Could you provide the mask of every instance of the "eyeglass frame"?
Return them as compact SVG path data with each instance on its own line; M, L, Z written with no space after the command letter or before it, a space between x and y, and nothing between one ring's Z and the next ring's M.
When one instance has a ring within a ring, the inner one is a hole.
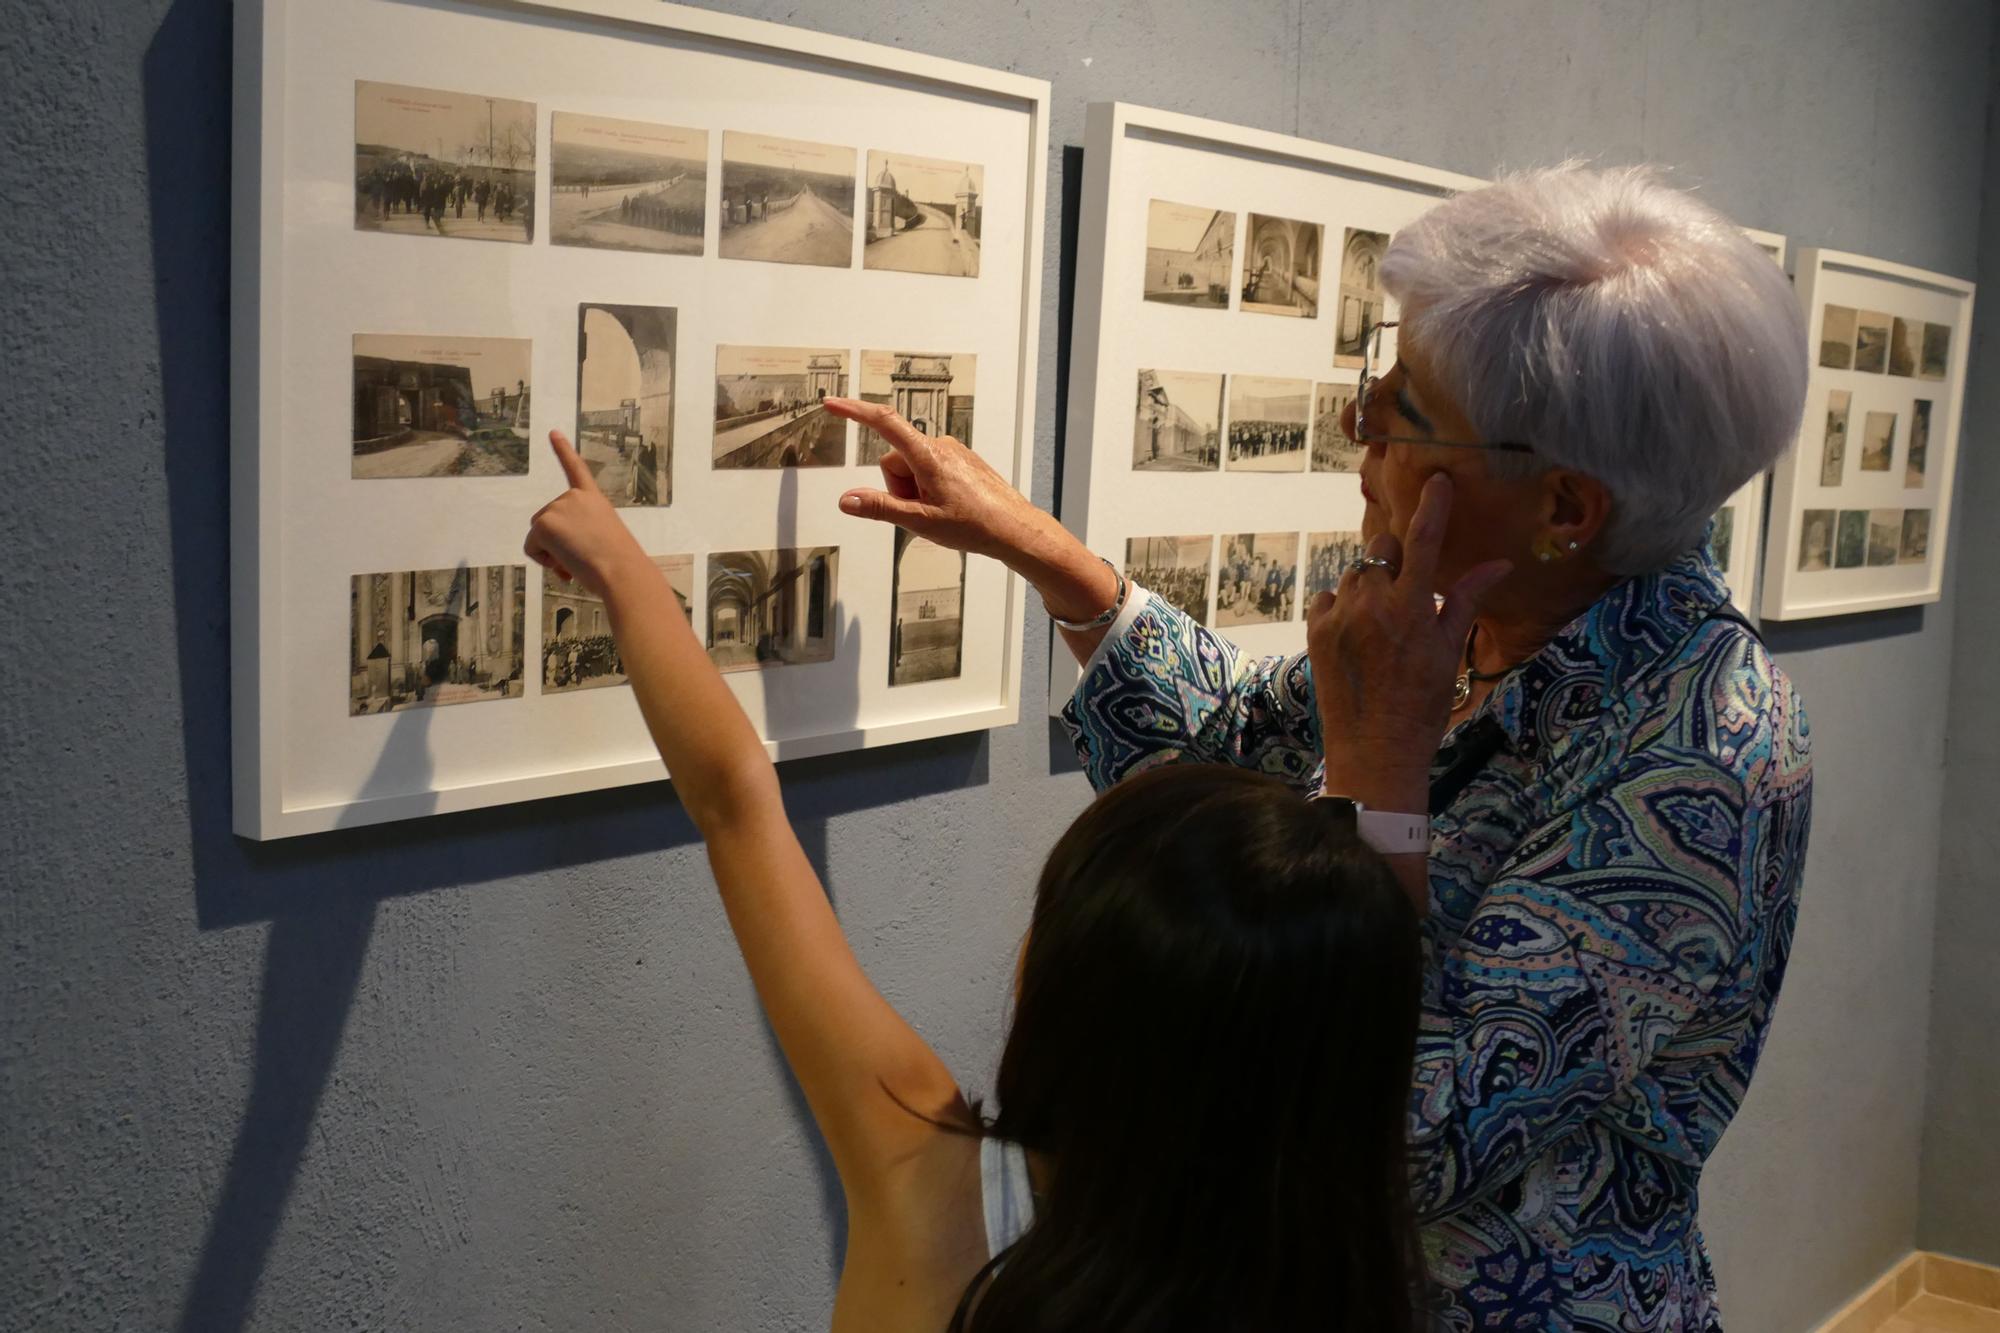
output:
M1468 442L1439 440L1434 438L1390 435L1370 435L1365 432L1363 416L1368 398L1368 388L1371 380L1379 381L1387 377L1371 375L1370 364L1378 351L1382 330L1398 327L1401 321L1385 321L1364 325L1361 336L1362 361L1357 382L1355 405L1355 442L1361 445L1407 443L1445 447L1468 448L1515 453L1534 453L1533 445L1517 442Z

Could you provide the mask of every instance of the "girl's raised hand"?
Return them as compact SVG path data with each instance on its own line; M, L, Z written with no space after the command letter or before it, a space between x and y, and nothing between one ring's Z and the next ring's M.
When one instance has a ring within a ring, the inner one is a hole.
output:
M561 431L552 429L549 438L569 487L533 516L524 546L525 555L567 580L577 581L601 596L614 572L634 558L646 560L637 542L596 483L589 467Z
M890 447L880 460L885 489L857 488L844 493L840 502L844 513L891 523L945 547L1007 561L1010 555L1022 550L1044 516L976 453L953 438L925 436L886 405L829 397L823 401L828 410L876 432Z

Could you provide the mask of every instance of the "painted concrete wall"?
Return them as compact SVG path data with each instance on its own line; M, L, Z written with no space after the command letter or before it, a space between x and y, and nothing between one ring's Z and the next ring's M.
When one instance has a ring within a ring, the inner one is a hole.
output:
M0 1309L35 1330L318 1328L782 1330L822 1324L840 1250L836 1186L744 981L689 828L663 790L627 791L258 848L228 834L225 512L228 18L223 0L21 0L0 27L1 354L14 430L0 456L0 501L10 539L0 619L14 631L13 686L0 694L0 834L6 858L0 1003ZM967 8L930 0L755 0L758 15L1055 78L1057 108L1034 494L1052 495L1061 208L1074 205L1059 146L1080 143L1086 100L1122 97L1481 173L1569 154L1678 162L1740 221L1962 274L1978 261L1982 110L1994 81L1990 3L1513 0L1509 3L1153 0ZM1794 973L1757 1086L1712 1168L1705 1208L1734 1333L1799 1331L1913 1242L1953 610L1944 605L1773 635L1809 700L1820 762L1819 817ZM1086 796L1043 722L990 735L787 768L791 806L867 966L974 1088L988 1079L1029 878L1021 850L1046 846ZM1955 555L1990 571L1999 537L1962 524ZM1041 679L1048 632L1035 621L1025 679Z
M2000 540L1989 537L1966 541L1955 565L1957 602L1935 943L1933 1001L1919 1237L1921 1246L2000 1266L2000 1027L2000 824L2000 691L1995 690L2000 648ZM2000 102L1988 108L1978 299L1966 402L1967 419L1981 424L1964 437L1959 510L1971 528L1994 528L1992 516L2000 511L2000 309Z

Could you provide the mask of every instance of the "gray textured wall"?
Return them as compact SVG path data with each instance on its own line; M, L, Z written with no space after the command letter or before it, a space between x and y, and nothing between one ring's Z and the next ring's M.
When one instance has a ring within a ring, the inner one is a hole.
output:
M225 493L228 15L222 0L16 0L0 30L5 386L15 425L0 460L9 553L0 618L13 632L0 768L6 970L0 976L0 1311L22 1329L796 1329L822 1324L838 1255L836 1188L743 979L688 826L662 790L627 791L258 848L228 835ZM1574 154L1677 162L1740 221L1960 274L1976 264L1983 110L1994 81L1991 3L1642 3L1297 0L964 6L929 0L756 0L755 14L1054 78L1056 146L1080 142L1086 100L1122 97L1476 172ZM1705 1210L1735 1333L1799 1331L1911 1244L1917 1228L1917 1172L1953 601L1772 636L1809 700L1820 762L1819 815L1794 974L1757 1087L1711 1170ZM976 1087L989 1072L1029 866L1086 797L1038 719L989 736L787 768L792 807L871 973ZM1035 494L1052 493L1062 164L1055 150ZM1954 552L1969 573L1996 563L1991 527L1961 523ZM1960 678L1980 689L1995 640L1989 599ZM1968 938L1945 948L1940 975L1978 980L1991 966ZM1934 1180L1948 1181L1963 1137L1938 1116ZM1937 1185L1938 1233L1959 1236L1970 1211ZM1993 795L1990 702L1983 751L1967 748ZM1035 624L1025 679L1040 679L1047 632ZM1978 1043L1981 1030L1940 1022L1940 1041ZM1952 921L1972 927L1971 896L1954 889Z
M1924 1140L1919 1243L1924 1247L2000 1266L2000 1064L2000 823L2000 694L1994 687L2000 637L2000 537L1966 541L1956 566L1957 603L1937 913L1927 1112ZM1962 441L1960 512L1991 534L2000 505L2000 281L2000 104L1989 105L1978 300L1966 403L1968 418L1981 424Z

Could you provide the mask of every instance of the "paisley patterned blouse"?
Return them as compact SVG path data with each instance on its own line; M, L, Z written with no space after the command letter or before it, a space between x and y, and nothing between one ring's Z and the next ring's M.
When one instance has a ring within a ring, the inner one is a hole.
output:
M1738 616L1707 552L1693 550L1660 573L1625 581L1500 682L1475 715L1455 726L1434 761L1426 983L1410 1112L1413 1176L1442 1329L1578 1333L1721 1329L1712 1271L1695 1218L1700 1170L1742 1100L1769 1026L1792 938L1808 832L1811 784L1807 725L1792 686ZM1164 601L1135 592L1063 712L1092 783L1101 788L1164 761L1228 762L1276 774L1306 792L1318 785L1320 745L1307 658L1250 659Z

